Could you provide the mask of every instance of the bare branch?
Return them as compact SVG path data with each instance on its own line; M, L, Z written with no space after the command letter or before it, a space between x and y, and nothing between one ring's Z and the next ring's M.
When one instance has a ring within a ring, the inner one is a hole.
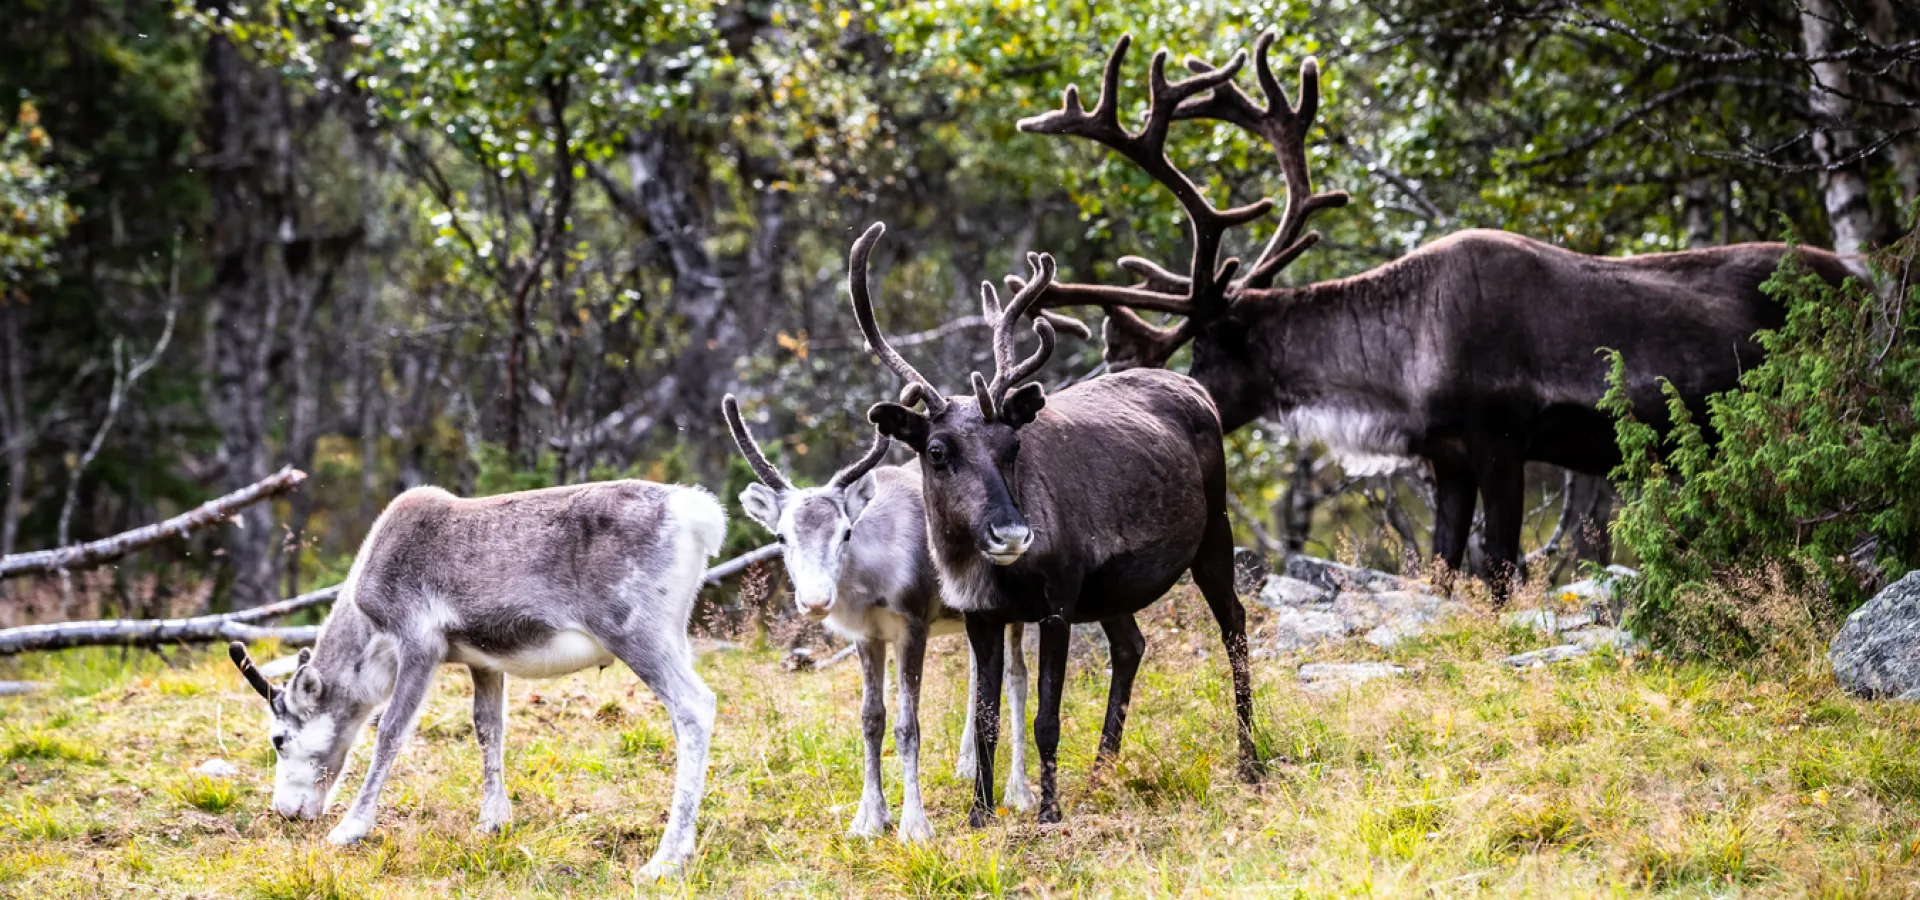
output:
M305 480L306 474L289 466L259 482L209 502L191 511L164 521L90 543L0 557L0 579L89 568L124 556L167 539L182 536L226 520L247 506L291 491Z

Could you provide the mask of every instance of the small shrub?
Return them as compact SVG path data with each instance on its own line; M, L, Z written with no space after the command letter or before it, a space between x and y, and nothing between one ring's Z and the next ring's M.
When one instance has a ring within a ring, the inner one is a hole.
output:
M252 884L252 895L260 900L360 900L373 895L343 875L334 863L317 856L309 856L302 864L291 869L267 874Z
M23 760L58 760L88 764L100 763L101 754L95 749L69 740L44 730L37 730L12 736L0 750L0 760L10 761Z
M1585 844L1590 836L1590 830L1582 820L1577 809L1563 796L1555 795L1546 797L1525 796L1512 798L1497 812L1488 841L1490 848L1497 853L1520 853L1535 852L1548 847L1573 847Z
M170 789L170 793L184 804L202 811L215 814L223 813L235 805L237 798L236 788L231 780L214 778L197 774L189 773L185 778Z
M1783 327L1755 335L1767 357L1742 375L1738 389L1708 398L1706 422L1697 421L1672 384L1661 379L1670 431L1665 436L1636 416L1629 394L1626 360L1613 352L1609 388L1600 408L1614 416L1623 462L1613 473L1624 499L1612 533L1640 561L1642 576L1627 589L1634 622L1659 644L1691 656L1746 660L1765 655L1799 658L1880 583L1920 564L1920 494L1910 489L1920 478L1920 419L1914 415L1920 380L1920 282L1909 280L1906 296L1883 299L1857 281L1835 288L1788 256L1762 289L1787 308ZM1920 252L1920 229L1898 244L1883 265L1905 270Z

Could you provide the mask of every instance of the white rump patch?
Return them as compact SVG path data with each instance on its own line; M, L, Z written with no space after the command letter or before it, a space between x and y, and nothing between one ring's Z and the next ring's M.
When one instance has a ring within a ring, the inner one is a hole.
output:
M1295 441L1322 442L1348 474L1358 476L1382 475L1415 465L1419 462L1410 453L1404 434L1387 415L1367 410L1323 406L1298 407L1280 418L1280 424L1289 430Z
M718 552L725 540L726 516L724 508L709 492L697 487L675 486L668 497L668 508L675 523L693 535L700 545L703 558L710 558Z

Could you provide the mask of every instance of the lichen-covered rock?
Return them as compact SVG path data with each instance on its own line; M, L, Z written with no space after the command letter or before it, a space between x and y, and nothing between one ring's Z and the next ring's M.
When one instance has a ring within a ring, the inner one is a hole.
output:
M1329 602L1333 599L1334 593L1313 583L1288 576L1275 574L1267 576L1258 596L1260 604L1276 609Z
M1527 668L1561 662L1582 657L1590 652L1590 648L1570 643L1517 654L1503 658L1501 662L1515 668Z
M1333 612L1327 603L1307 606L1282 606L1272 621L1275 635L1261 656L1305 649L1346 637L1350 632L1349 624Z
M1829 658L1840 686L1850 693L1865 697L1920 697L1920 571L1914 571L1890 585L1849 616L1830 646Z
M1318 663L1303 665L1298 672L1298 678L1303 688L1310 691L1325 692L1354 687L1371 680L1401 675L1406 671L1403 667L1383 662L1368 662L1364 663Z
M1330 592L1406 590L1416 586L1408 580L1388 573L1348 565L1304 555L1294 555L1285 562L1284 574L1288 577L1308 582Z

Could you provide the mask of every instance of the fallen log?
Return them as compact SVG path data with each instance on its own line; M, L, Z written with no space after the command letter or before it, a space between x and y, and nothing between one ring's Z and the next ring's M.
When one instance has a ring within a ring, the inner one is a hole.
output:
M319 626L272 628L252 624L334 601L343 587L336 585L291 598L238 612L177 619L130 619L53 623L0 630L0 656L91 646L160 646L179 643L210 643L236 640L254 642L273 638L289 646L309 646L317 639ZM711 586L757 562L780 556L782 546L772 543L723 562L707 570L702 583Z
M96 541L59 548L0 556L0 579L91 568L170 538L183 536L230 518L245 507L293 490L306 479L305 472L287 466L270 477L169 519Z

